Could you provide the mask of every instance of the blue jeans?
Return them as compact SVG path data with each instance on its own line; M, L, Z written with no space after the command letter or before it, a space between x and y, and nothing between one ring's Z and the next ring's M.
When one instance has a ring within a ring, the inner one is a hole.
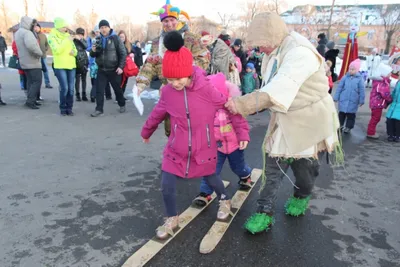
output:
M55 73L60 85L60 92L59 96L60 100L60 104L59 105L61 113L64 114L70 112L72 112L74 92L75 80L75 73L76 73L75 69L70 70L64 69L55 69Z
M50 85L50 81L49 77L48 70L46 62L46 60L42 58L41 60L42 60L43 71L44 81L45 79L45 84L46 86Z
M228 158L229 164L231 169L239 178L239 179L243 178L247 178L251 174L252 170L246 163L244 157L244 150L241 150L237 149L237 150L233 152L230 154L225 154L218 151L218 159L216 171L216 174L219 178L226 158ZM204 179L202 179L200 187L200 192L208 194L212 194L213 190L209 187Z

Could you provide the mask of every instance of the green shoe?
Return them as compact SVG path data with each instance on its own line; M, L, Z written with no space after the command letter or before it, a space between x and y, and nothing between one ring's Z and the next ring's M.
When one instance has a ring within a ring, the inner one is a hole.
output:
M248 231L253 234L256 234L264 231L268 231L269 230L269 226L273 224L274 222L274 218L264 213L255 213L247 220L244 226L244 228Z
M295 198L297 197L291 196L293 197L289 198L285 205L287 215L295 216L297 217L301 215L305 215L305 213L308 207L309 201L311 197L312 196L309 196L303 199Z

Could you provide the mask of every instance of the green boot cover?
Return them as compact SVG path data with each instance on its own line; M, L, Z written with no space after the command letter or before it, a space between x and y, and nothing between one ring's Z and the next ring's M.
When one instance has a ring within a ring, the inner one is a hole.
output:
M293 196L287 200L285 207L287 216L288 215L295 216L297 217L301 215L305 215L305 213L308 207L309 201L311 197L310 196L306 198L302 199L297 198Z
M247 220L244 226L246 230L253 234L254 234L269 230L269 226L273 224L275 222L274 221L273 217L268 215L264 213L255 213Z

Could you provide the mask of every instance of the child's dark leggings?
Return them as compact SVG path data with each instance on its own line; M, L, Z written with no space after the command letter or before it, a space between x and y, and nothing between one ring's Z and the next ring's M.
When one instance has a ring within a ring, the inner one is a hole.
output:
M173 174L163 171L162 172L162 182L161 186L165 208L167 217L170 217L178 215L176 207L176 182L179 177ZM218 175L214 174L209 176L204 176L204 179L209 186L217 193L218 199L222 199L227 200L229 199L226 194L224 185L221 179L216 176Z

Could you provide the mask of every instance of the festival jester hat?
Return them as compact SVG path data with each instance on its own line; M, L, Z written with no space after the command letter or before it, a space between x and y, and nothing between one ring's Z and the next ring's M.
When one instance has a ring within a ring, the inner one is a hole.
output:
M170 0L167 0L165 5L160 8L157 12L152 12L151 14L159 16L161 21L166 18L169 17L173 17L177 19L179 19L180 14L181 15L185 16L188 20L190 19L188 14L185 11L181 10L177 7L172 6L170 2Z

